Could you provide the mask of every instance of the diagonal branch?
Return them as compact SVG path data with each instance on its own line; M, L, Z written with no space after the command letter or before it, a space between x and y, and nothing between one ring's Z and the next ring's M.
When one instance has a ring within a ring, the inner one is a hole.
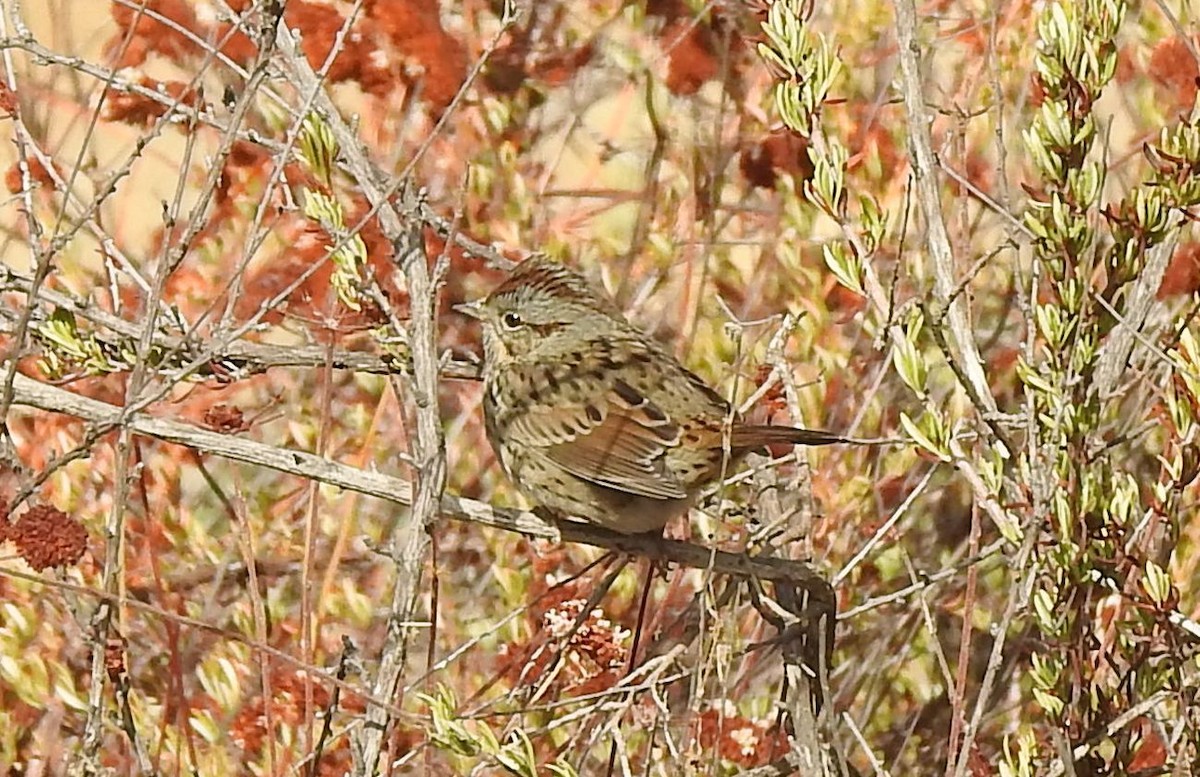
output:
M1148 252L1146 264L1129 290L1126 297L1128 301L1116 327L1109 338L1101 346L1091 393L1102 401L1108 400L1117 389L1120 378L1125 372L1125 368L1148 317L1178 239L1178 231L1174 231L1170 238L1155 246Z
M363 351L333 350L323 345L275 345L236 338L223 347L213 349L213 343L159 329L152 334L152 344L162 355L157 368L164 378L171 381L187 377L197 379L238 380L277 367L299 367L345 369L376 374L411 373L411 366L408 360L387 355L381 356ZM92 335L118 371L132 366L120 361L123 353L132 353L135 339L141 336L144 326L107 312L79 297L60 291L42 287L37 290L35 300L69 312L77 318L86 320L109 333ZM477 380L480 373L477 365L464 359L444 358L440 360L440 374L443 378ZM33 291L32 279L4 267L0 267L0 293L10 291L27 295ZM0 306L0 334L15 334L17 316L16 307ZM33 331L49 319L48 314L35 306L30 321ZM187 367L203 355L207 363L192 370ZM176 377L176 370L191 373Z
M142 412L125 415L121 407L91 399L19 374L14 379L14 404L74 416L106 431L125 424L132 433L191 448L199 452L307 478L411 507L414 489L408 480L345 465L307 452L282 448L201 428L191 424L155 417ZM531 538L582 543L621 552L641 555L659 562L713 571L737 577L793 584L811 595L819 608L834 607L833 593L827 581L807 563L784 558L754 556L718 551L694 544L640 535L623 535L592 525L568 521L552 523L530 512L495 507L479 501L445 494L437 508L440 516L515 532Z
M932 149L930 130L932 119L925 104L916 37L916 8L913 0L895 0L898 52L902 75L901 85L906 111L916 192L926 221L928 251L934 279L934 296L939 309L935 312L944 315L950 332L948 359L954 362L974 405L986 416L995 416L997 408L970 325L963 295L957 295L953 253L943 215L937 173L939 167Z

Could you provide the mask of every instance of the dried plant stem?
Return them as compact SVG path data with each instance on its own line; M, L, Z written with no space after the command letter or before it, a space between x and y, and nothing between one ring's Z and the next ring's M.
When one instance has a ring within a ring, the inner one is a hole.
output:
M533 538L584 543L621 552L640 555L660 563L675 564L738 577L787 582L811 593L818 608L833 605L833 593L825 579L806 563L782 558L765 558L712 550L698 545L638 535L622 535L586 524L567 521L551 524L532 513L499 508L474 500L445 494L438 508L441 516L511 531ZM302 451L281 448L138 412L128 415L124 424L133 433L185 446L209 454L315 480L407 506L413 503L413 487L407 480L345 465ZM91 423L98 434L114 429L123 409L18 375L14 379L14 404L67 414Z
M934 295L950 331L948 359L956 361L965 379L963 385L980 412L987 416L998 412L984 369L982 359L975 343L963 298L954 294L957 283L955 276L954 258L942 211L936 161L932 148L930 133L931 117L926 108L916 38L916 10L914 0L897 0L895 4L898 51L902 75L901 86L906 110L911 163L916 184L916 192L926 223L927 246L934 278Z

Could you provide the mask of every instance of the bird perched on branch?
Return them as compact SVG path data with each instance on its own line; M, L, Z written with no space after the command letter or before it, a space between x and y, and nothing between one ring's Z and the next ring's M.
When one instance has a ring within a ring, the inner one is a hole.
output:
M622 533L660 532L671 518L686 511L701 490L721 476L749 452L771 444L823 445L853 441L826 432L783 426L746 424L723 398L658 344L630 324L612 302L595 291L582 276L551 260L539 257L524 260L487 298L455 307L482 323L484 350L483 371L486 432L505 472L520 490L543 506Z

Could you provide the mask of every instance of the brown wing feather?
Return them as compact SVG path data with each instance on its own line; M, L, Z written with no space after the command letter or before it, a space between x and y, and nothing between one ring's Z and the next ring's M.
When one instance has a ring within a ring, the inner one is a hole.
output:
M618 411L607 415L600 424L570 442L551 446L547 451L548 455L569 472L579 477L598 484L633 494L658 499L680 499L687 496L685 489L667 469L664 457L667 447L662 438L642 427L626 413Z
M666 467L665 456L667 450L679 443L679 431L666 415L640 397L635 397L627 386L622 385L619 392L610 392L586 405L563 405L532 408L509 424L509 439L538 448L556 464L575 476L609 488L655 499L680 499L686 497L686 490Z
M787 443L795 445L824 445L849 442L846 438L824 431L805 429L796 427L765 425L735 425L731 432L731 445L734 449L758 447L778 443Z

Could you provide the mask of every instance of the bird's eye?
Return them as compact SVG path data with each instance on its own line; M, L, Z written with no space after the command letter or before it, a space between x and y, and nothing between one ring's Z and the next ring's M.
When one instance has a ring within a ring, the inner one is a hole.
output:
M501 319L503 324L507 329L514 330L522 326L523 320L519 314L510 311L503 314Z

